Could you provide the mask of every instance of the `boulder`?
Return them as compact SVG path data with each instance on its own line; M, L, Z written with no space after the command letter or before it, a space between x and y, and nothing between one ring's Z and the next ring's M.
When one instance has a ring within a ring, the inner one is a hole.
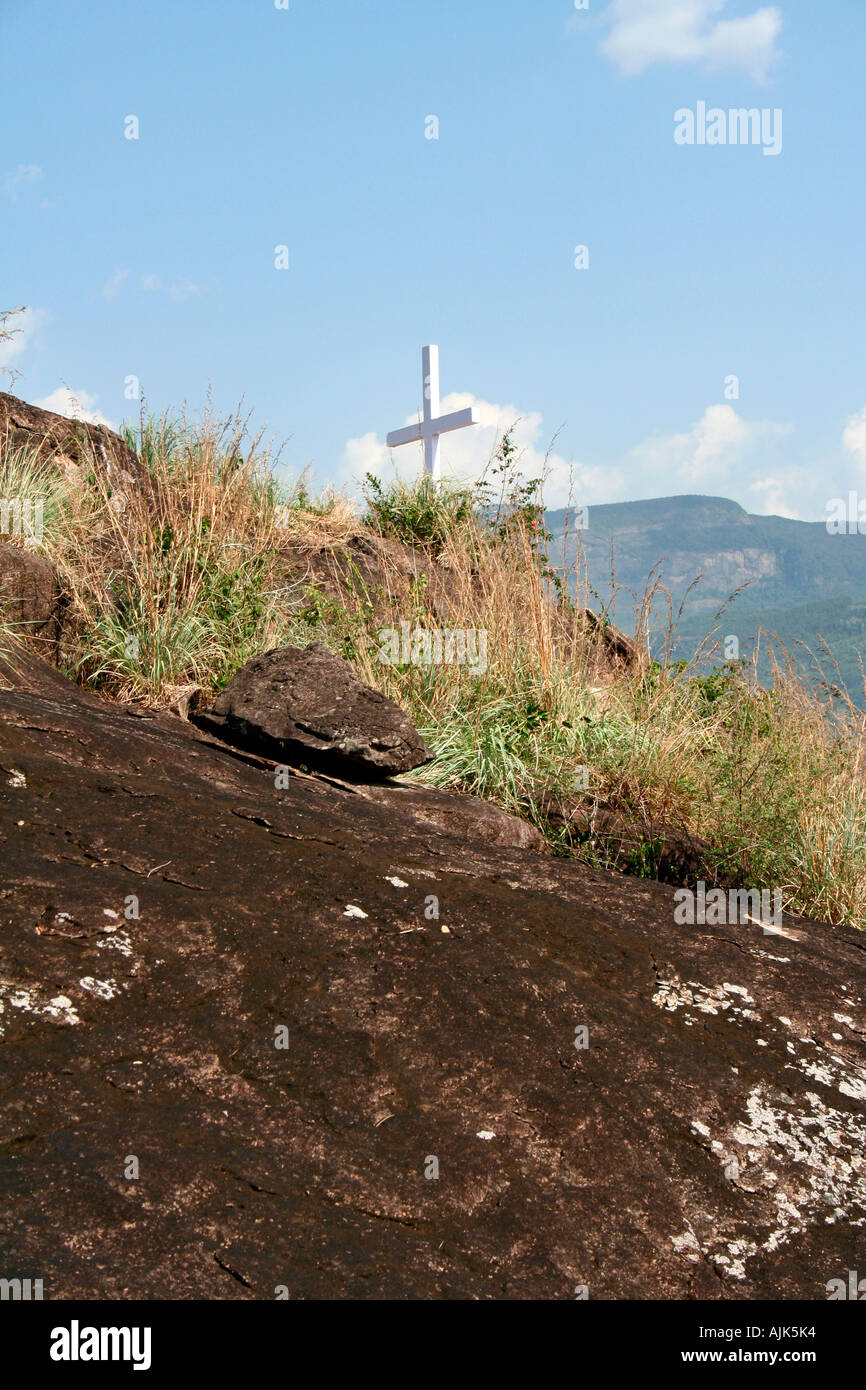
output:
M583 625L594 637L598 644L600 656L611 669L624 668L643 671L649 666L650 656L646 647L627 635L609 621L602 618L591 609L585 608L577 613L578 623Z
M320 643L303 648L289 646L273 649L252 659L233 677L209 713L194 717L201 726L262 751L298 759L319 767L380 777L404 773L431 760L431 755L404 712L380 692L358 680L349 664Z
M71 419L27 403L11 394L0 392L0 450L26 448L38 458L53 460L61 470L96 467L103 470L118 503L135 488L143 485L147 479L147 473L137 456L119 435L108 427Z
M15 638L34 638L47 655L55 655L61 631L64 601L57 575L52 565L36 551L27 547L0 542L0 624L11 627Z
M42 1277L45 1299L273 1300L279 1285L294 1299L573 1299L579 1285L595 1300L826 1300L828 1281L862 1268L866 1194L866 954L862 932L784 917L782 925L677 925L673 889L419 825L399 807L302 773L276 785L272 770L199 736L178 718L130 714L71 687L66 699L46 671L46 687L0 692L0 1033L0 1265L4 1278Z

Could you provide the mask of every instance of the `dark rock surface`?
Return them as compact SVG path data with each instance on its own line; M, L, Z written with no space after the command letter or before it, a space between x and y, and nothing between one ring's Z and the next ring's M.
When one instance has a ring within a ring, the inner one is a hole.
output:
M17 637L35 639L46 656L55 655L61 631L64 601L57 576L52 565L34 550L0 541L0 623L11 625Z
M408 816L428 827L441 829L469 840L507 848L530 849L542 853L545 849L544 839L535 826L480 799L426 786L391 782L358 786L358 793L387 807L400 816Z
M579 1284L594 1298L826 1298L825 1282L863 1266L866 940L856 932L786 920L779 936L755 926L675 926L671 889L453 835L320 778L294 775L284 791L255 759L209 742L178 719L104 706L50 674L39 694L33 661L19 689L0 693L0 1267L5 1277L43 1277L46 1297L273 1299L279 1285L293 1297L573 1298ZM588 1028L588 1047L574 1047L578 1027Z
M233 734L274 755L281 747L296 755L305 754L321 766L347 771L353 768L381 777L404 773L429 761L431 755L404 712L381 693L360 681L349 664L318 642L304 648L288 646L271 650L250 660L231 680L203 721L212 730Z

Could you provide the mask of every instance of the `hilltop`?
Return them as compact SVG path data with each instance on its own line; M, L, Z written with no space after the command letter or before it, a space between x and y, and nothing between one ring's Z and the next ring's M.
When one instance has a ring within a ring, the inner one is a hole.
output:
M560 563L538 496L516 475L504 440L493 471L497 487L484 490L369 480L365 509L361 514L343 498L281 483L272 459L239 420L144 419L123 436L59 421L8 397L0 401L14 427L0 442L0 497L39 498L45 516L42 535L13 534L0 543L0 642L28 634L67 676L102 699L198 718L247 662L274 647L319 644L348 661L358 677L405 710L432 757L408 774L413 786L471 795L526 823L553 855L680 886L699 881L782 893L787 911L855 926L866 923L866 788L859 773L865 730L861 709L834 689L809 685L781 652L767 671L746 662L683 663L661 650L659 662L592 608L585 570ZM673 516L692 516L684 544L754 522L732 503L701 498L632 505L631 544L658 561ZM597 549L603 541L604 508L585 532ZM823 537L838 547L861 538ZM603 585L600 555L591 579Z
M627 638L573 604L545 549L539 506L518 487L496 509L465 492L373 484L363 518L336 499L283 491L240 430L163 419L121 440L74 429L56 447L33 418L30 439L0 442L5 496L42 499L45 530L0 542L0 847L0 1031L4 1055L4 1142L0 1146L0 1257L9 1279L42 1278L48 1298L825 1298L829 1281L856 1267L866 1209L863 1162L864 1032L863 844L862 715L832 716L788 674L764 692L735 666L710 679L653 664ZM416 639L444 629L487 634L465 662ZM703 905L684 927L682 895Z

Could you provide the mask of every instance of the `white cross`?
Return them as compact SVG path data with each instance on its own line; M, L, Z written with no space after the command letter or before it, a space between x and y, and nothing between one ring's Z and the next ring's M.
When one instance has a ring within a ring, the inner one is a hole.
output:
M386 440L388 447L397 447L411 442L424 441L424 474L438 481L440 475L439 460L439 436L448 431L480 423L478 412L473 406L444 416L439 415L440 405L438 345L422 347L423 403L423 418L421 422L389 433Z

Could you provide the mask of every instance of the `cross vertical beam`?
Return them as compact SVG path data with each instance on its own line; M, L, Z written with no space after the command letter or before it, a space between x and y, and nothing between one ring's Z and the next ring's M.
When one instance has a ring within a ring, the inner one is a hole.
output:
M439 434L434 432L433 424L440 412L439 361L438 344L422 347L423 411L424 468L425 475L437 481L440 477L439 454Z

